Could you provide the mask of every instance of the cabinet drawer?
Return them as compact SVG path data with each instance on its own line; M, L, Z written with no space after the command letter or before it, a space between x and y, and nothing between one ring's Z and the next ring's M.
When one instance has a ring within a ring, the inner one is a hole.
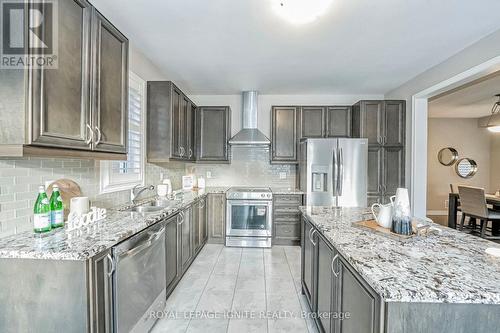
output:
M290 214L286 215L275 215L274 218L274 222L279 223L300 223L300 215L298 214Z
M275 237L277 238L298 239L300 238L300 223L275 223Z
M296 215L300 214L299 206L275 206L274 209L274 214L277 215Z
M291 205L300 206L302 203L302 195L275 195L274 198L274 202L276 206L281 205Z

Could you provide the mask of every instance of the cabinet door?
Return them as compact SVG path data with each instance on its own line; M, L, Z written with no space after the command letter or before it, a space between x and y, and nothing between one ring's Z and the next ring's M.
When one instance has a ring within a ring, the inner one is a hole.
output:
M329 106L326 111L326 137L351 137L351 107L347 106Z
M199 215L199 201L195 203L194 203L192 207L192 236L193 242L192 247L192 253L196 253L199 248L201 244L200 232Z
M183 273L188 267L190 262L192 251L191 253L192 246L192 208L190 207L183 211L181 226L181 268Z
M174 87L172 90L172 126L171 149L171 157L180 159L182 157L181 150L182 141L181 138L183 122L182 119L181 103L182 95L181 91Z
M325 107L301 107L301 138L320 138L325 136L325 125L324 127L325 119Z
M35 69L31 71L31 102L30 106L31 120L31 144L89 150L91 149L91 125L89 100L90 86L90 78L88 74L90 70L90 19L92 11L90 4L84 0L70 0L58 2L58 21L60 29L58 35L58 68L53 70Z
M336 279L336 287L338 291L336 301L336 305L335 310L339 313L350 313L351 319L347 320L335 320L337 332L344 333L372 333L379 332L380 314L380 298L349 266L343 259L338 261L338 276Z
M385 101L384 124L384 136L383 140L385 145L392 146L399 146L404 145L405 139L405 101Z
M177 279L180 276L178 260L179 253L178 252L179 248L178 235L178 224L181 218L179 214L167 220L166 231L166 289L168 294L172 290Z
M315 267L314 263L315 255L315 250L314 235L311 235L312 225L303 218L302 227L302 242L301 247L302 255L301 253L302 265L302 288L311 309L314 313L316 309L314 302L315 298L314 293L314 273L313 271Z
M382 172L384 161L383 148L379 146L369 146L368 151L368 197L379 197L382 193L382 185L383 179Z
M206 197L200 200L199 209L199 215L200 243L201 241L200 247L205 243L208 237L207 222L207 210Z
M207 207L209 235L209 241L216 243L224 243L225 217L225 194L209 194L207 198Z
M111 260L112 262L111 250L108 250L97 255L90 260L90 274L92 310L91 317L91 332L102 333L113 332L113 305L112 282L112 276L111 278L112 269Z
M384 147L383 170L383 187L384 203L389 203L389 197L396 194L397 187L403 187L405 182L405 174L404 147Z
M196 156L195 151L195 130L196 122L195 124L196 114L196 106L189 100L187 111L186 131L187 141L187 159L194 162Z
M335 296L334 281L334 276L332 270L334 254L334 250L330 248L322 237L318 237L317 246L318 246L317 273L317 312L323 316L319 316L319 322L322 326L323 332L333 332L330 316L324 316L324 314L331 313L333 312L333 301Z
M199 107L197 111L197 161L229 161L229 156L228 141L230 134L230 111L229 107Z
M95 150L119 153L127 153L128 100L128 39L98 12L94 10L93 36L92 41L94 47L93 96L94 101L92 110L94 121L94 129L95 135L94 146Z
M362 101L360 107L360 138L367 138L369 144L382 144L382 131L383 113L384 101Z
M272 107L272 151L271 160L275 162L297 162L297 150L298 146L297 127L297 122L299 115L299 107Z

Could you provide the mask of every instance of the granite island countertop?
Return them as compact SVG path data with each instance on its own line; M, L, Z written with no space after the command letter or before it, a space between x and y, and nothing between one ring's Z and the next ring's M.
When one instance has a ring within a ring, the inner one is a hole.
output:
M133 205L124 205L116 209L108 209L107 217L91 226L68 232L66 228L60 228L46 234L37 235L30 231L0 238L0 258L64 260L86 260L101 252L106 250L150 226L174 214L209 193L225 193L227 187L214 187L203 190L187 192L175 200L175 204L163 210L145 215L139 213L122 210ZM151 200L141 200L138 205Z
M380 296L387 302L458 303L500 304L500 258L486 254L485 249L491 247L500 247L500 245L462 232L435 224L432 225L441 231L440 235L420 236L405 242L395 240L353 227L352 222L364 220L369 210L364 208L347 208L337 209L330 207L308 207L301 207L302 213L339 252Z

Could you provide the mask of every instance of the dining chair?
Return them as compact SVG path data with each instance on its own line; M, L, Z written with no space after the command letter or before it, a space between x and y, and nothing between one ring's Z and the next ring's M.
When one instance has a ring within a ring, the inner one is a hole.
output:
M460 226L460 230L463 230L465 219L466 217L478 219L480 220L480 234L482 238L495 239L500 239L500 237L494 237L486 236L486 229L489 221L500 220L500 211L493 210L488 208L484 189L476 187L466 186L458 186L460 201L461 202L462 216Z

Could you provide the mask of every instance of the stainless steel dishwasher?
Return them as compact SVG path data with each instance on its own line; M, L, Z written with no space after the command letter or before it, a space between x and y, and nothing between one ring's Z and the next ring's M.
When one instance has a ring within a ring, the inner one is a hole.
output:
M166 222L159 222L113 248L113 259L114 263L113 282L114 316L114 321L116 332L148 332L155 323L154 317L150 315L151 311L160 311L164 309L166 297L165 238Z

